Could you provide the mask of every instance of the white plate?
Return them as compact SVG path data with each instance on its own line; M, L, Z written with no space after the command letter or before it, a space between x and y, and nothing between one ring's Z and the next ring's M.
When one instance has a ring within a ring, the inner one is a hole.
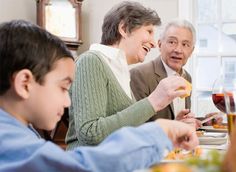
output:
M219 132L204 132L202 136L199 137L209 137L222 138L227 136L227 133Z
M199 141L200 145L221 145L226 143L227 141L227 137L199 137Z
M159 163L181 163L185 161L181 159L182 160L170 160L164 159Z
M229 131L227 129L215 128L212 126L202 126L200 129L207 131L214 132L223 132L227 133Z

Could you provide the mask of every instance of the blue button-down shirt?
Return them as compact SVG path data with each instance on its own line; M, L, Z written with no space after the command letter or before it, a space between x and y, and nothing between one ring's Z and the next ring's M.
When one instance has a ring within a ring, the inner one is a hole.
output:
M31 126L26 126L18 121L0 108L0 172L58 172L62 171L69 172L75 171L83 172L87 171L100 172L130 172L137 169L146 168L158 162L162 159L164 150L172 148L172 144L159 126L154 122L145 124L137 128L129 127L121 129L107 137L100 145L93 147L80 147L72 151L66 152L56 145L51 142L40 139L35 130L33 130Z

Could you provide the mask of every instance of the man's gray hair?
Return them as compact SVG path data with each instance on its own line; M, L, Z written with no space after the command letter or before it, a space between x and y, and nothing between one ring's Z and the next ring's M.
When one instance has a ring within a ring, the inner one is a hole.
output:
M165 36L168 29L173 26L174 27L180 27L188 29L192 34L193 38L193 43L195 46L196 40L196 32L194 26L189 21L181 19L175 19L171 21L166 24L163 31L161 32L160 36L160 40L164 39Z

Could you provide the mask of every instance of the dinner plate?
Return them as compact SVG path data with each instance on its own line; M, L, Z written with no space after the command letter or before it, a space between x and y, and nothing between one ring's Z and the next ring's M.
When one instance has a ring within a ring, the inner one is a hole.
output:
M199 137L212 137L221 138L219 137L223 138L227 136L227 133L219 132L204 132L202 136Z
M227 143L227 137L199 137L199 141L200 145L221 145Z
M186 160L183 159L173 160L164 159L159 163L182 163Z
M212 126L202 126L200 129L207 131L214 132L223 132L227 133L229 131L226 129L219 128L215 128Z

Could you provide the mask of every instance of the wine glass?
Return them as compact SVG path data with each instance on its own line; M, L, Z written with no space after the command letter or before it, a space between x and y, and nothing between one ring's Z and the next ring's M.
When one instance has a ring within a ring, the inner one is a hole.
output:
M224 73L222 71L220 77L217 78L213 85L212 94L212 99L215 106L222 112L226 114L227 114L227 120L228 132L230 136L230 134L236 124L236 108L235 104L236 100L236 74L231 75L227 75Z
M224 78L223 74L219 76L215 81L213 85L212 94L212 99L214 104L217 108L219 110L224 113L226 113L225 101L224 96Z

